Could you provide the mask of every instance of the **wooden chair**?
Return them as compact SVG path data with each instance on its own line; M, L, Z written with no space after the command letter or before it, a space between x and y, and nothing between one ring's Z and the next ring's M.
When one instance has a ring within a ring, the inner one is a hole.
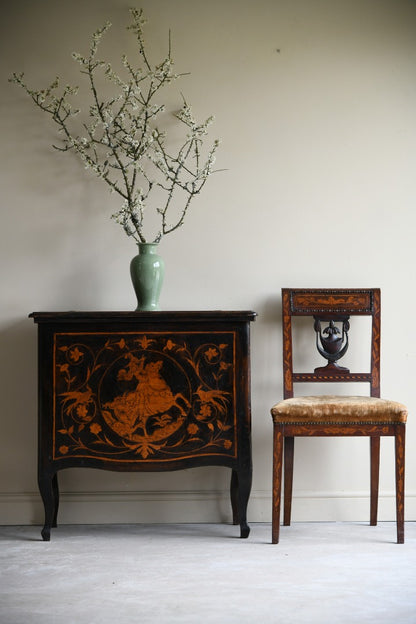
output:
M370 509L370 525L377 525L380 441L381 436L395 436L397 543L404 543L404 483L406 407L399 403L380 398L380 289L282 289L284 400L276 404L271 410L273 421L273 495L272 544L279 543L282 469L284 451L284 525L290 525L293 475L294 441L295 436L368 436L370 440L371 478ZM310 316L316 335L316 346L319 352L328 362L326 366L318 367L311 373L293 373L292 330L292 316ZM350 316L372 316L371 361L369 373L354 373L336 363L347 351L349 342ZM371 396L343 396L325 395L294 398L294 385L298 382L369 382Z

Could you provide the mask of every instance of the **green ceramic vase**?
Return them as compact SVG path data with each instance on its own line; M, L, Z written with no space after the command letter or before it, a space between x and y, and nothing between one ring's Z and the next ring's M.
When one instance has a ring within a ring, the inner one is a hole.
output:
M137 306L136 311L155 311L160 309L159 304L159 299L164 277L164 262L157 252L157 243L138 243L139 253L132 260L130 266L130 272L137 299Z

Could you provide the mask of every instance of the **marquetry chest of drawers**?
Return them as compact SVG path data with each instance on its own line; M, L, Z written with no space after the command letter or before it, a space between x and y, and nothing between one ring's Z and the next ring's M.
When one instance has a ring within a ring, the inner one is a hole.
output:
M38 482L45 510L45 522L42 532L43 540L50 540L51 527L56 526L59 502L58 471L70 467L88 467L119 471L169 471L197 466L220 465L231 468L231 501L234 524L239 524L241 537L248 537L249 531L246 515L252 477L251 441L249 328L256 316L254 312L199 311L195 312L35 312L30 315L38 325L39 427Z

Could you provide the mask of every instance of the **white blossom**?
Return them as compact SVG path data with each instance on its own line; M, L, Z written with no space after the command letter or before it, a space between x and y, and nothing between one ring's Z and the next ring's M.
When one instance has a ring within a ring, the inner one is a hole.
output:
M135 68L124 54L121 58L124 75L117 75L110 63L96 58L100 41L111 25L108 21L93 33L89 54L84 56L77 52L72 52L72 58L81 65L81 73L88 78L92 98L85 119L81 121L86 136L79 136L78 131L72 131L72 120L81 111L72 107L70 99L79 89L68 84L60 89L58 77L46 88L38 91L30 89L25 83L23 74L14 74L10 80L21 86L38 106L50 115L58 127L63 143L61 151L75 150L85 167L107 183L111 194L115 192L122 197L122 207L111 217L136 241L146 242L147 235L143 226L147 206L152 206L161 221L153 240L157 241L182 225L192 200L202 189L213 169L218 140L203 154L205 137L215 117L211 116L201 123L197 122L190 107L184 98L182 106L175 116L187 129L181 146L174 152L167 132L156 127L158 116L166 110L165 104L156 101L164 87L181 78L181 74L174 73L169 41L169 56L154 66L150 65L144 42L143 28L145 23L142 10L130 9L132 23L127 27L135 35L142 64ZM119 90L109 98L99 92L98 71L113 89ZM183 206L172 216L171 209L175 195L183 197ZM154 205L153 194L157 190L157 206ZM161 204L161 193L165 198Z

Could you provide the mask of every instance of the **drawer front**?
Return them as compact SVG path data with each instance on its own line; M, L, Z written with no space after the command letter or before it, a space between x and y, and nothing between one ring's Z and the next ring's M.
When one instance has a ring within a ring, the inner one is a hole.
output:
M55 333L53 339L53 420L52 460L92 458L108 462L139 464L152 461L167 465L179 459L216 456L232 458L237 457L238 435L236 408L236 332L230 331L163 332L136 332L64 331Z

